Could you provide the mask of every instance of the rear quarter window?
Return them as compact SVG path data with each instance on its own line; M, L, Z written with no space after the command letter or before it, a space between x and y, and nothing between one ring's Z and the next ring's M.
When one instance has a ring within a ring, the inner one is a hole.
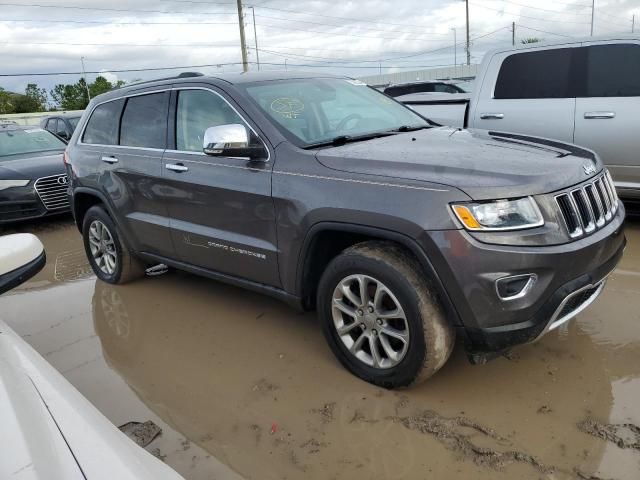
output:
M570 76L572 59L574 48L562 48L530 52L517 53L509 56L502 63L495 86L494 99L533 99L556 98L571 98L575 97Z
M118 99L99 105L94 109L88 122L82 138L83 143L91 144L114 145L118 145L118 134L120 117L124 103L124 99Z

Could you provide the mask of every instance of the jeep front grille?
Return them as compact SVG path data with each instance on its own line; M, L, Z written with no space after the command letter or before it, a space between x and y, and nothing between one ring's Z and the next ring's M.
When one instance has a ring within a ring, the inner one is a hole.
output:
M67 191L67 178L66 174L62 174L39 178L34 184L36 192L47 210L61 210L69 208L69 203Z
M589 234L607 224L614 216L619 206L619 202L613 182L607 170L593 180L578 187L568 192L563 193L555 197L568 233L571 238L577 238Z

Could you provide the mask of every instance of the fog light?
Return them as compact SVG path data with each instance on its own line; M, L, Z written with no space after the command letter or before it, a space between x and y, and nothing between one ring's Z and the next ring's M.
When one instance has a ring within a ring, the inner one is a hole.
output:
M501 300L506 301L518 299L524 297L531 289L537 280L537 276L534 274L525 274L521 275L503 277L495 281L497 294Z

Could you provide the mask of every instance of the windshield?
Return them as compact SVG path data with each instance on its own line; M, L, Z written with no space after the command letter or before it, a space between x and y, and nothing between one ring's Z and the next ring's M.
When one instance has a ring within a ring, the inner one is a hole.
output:
M80 117L68 117L67 120L71 126L73 130L75 130L80 119Z
M4 157L11 155L42 152L54 150L65 150L66 144L50 133L40 128L32 128L34 129L0 130L0 162L4 160Z
M292 142L303 147L328 142L337 137L346 136L352 137L374 133L393 131L402 127L415 128L429 127L428 122L407 108L374 89L359 81L346 79L325 78L321 79L299 79L264 82L259 84L251 84L245 87L249 96L259 107Z

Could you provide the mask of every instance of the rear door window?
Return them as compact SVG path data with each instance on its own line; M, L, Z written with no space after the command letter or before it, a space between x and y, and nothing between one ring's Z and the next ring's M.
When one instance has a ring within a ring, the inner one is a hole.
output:
M120 145L127 146L162 149L166 148L166 138L169 94L165 92L136 96L128 98L122 117L120 133Z
M610 44L608 45L597 45L586 47L587 53L586 97L631 97L640 96L640 45L634 44Z
M83 143L91 144L110 145L118 145L118 140L119 122L124 100L119 99L99 105L95 108L88 122L82 139Z
M574 98L576 94L573 86L576 82L571 82L571 67L574 48L563 48L513 54L507 57L502 63L495 87L494 99L534 99L557 98Z

